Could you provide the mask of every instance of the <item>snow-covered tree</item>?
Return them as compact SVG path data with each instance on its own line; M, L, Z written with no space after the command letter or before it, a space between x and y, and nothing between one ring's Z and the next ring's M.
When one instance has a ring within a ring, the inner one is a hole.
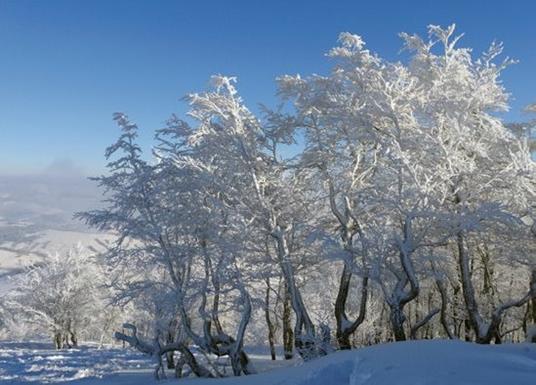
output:
M416 53L411 67L427 89L424 99L428 118L425 122L429 127L436 157L428 166L439 170L442 181L438 186L443 196L442 207L454 216L456 223L455 239L457 261L467 313L477 342L488 342L496 336L503 312L514 306L521 306L536 293L527 285L528 293L519 299L495 306L490 316L490 321L486 323L480 313L472 281L470 267L473 252L479 247L484 247L497 258L503 258L507 262L515 260L528 262L531 257L527 246L529 229L520 219L533 209L534 201L535 165L530 159L528 148L514 136L494 113L506 109L508 96L499 80L500 72L513 61L507 59L496 64L496 57L502 53L501 44L493 44L478 61L471 58L471 50L455 46L461 36L454 37L454 25L444 29L436 26L429 26L430 40L426 42L417 37L405 35L406 45ZM438 44L441 50L437 55L434 49Z
M401 34L410 59L393 63L369 51L360 36L344 33L329 55L335 64L328 76L284 76L278 79L279 95L287 104L275 112L263 107L261 117L255 117L238 94L235 78L214 75L209 91L187 95L188 118L173 117L157 132L151 160L145 159L137 142L137 127L122 114L114 115L122 131L118 141L107 149L108 174L95 179L106 189L106 208L78 215L92 226L118 234L118 240L107 253L109 264L121 279L113 280L117 303L138 303L154 318L149 328L141 327L147 317L140 311L117 337L156 357L156 376L163 376L163 357L181 375L189 370L199 376L223 376L214 364L193 354L192 344L205 354L226 357L236 376L254 372L244 348L248 325L263 326L273 349L278 322L282 327L287 357L291 341L305 360L330 352L330 327L334 324L338 348L387 340L441 336L490 343L527 328L529 317L513 309L535 305L535 249L536 167L530 156L530 143L514 125L506 125L496 113L508 109L508 96L500 81L500 74L512 61L496 62L503 48L496 43L477 60L469 49L458 47L453 27L429 26L429 39ZM283 156L282 147L299 141L303 144L293 158ZM523 278L510 285L513 272Z
M50 255L47 259L38 264L28 267L25 272L14 277L13 282L14 289L9 292L5 303L12 319L29 329L29 334L36 335L44 331L50 334L57 349L64 348L76 347L80 339L89 336L88 330L100 310L104 308L100 285L102 284L98 263L93 255L79 246L66 253L58 253Z

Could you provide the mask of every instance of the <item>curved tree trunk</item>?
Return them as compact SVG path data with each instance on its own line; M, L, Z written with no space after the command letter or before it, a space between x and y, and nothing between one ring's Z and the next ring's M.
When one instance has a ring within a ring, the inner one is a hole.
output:
M501 341L499 328L504 312L513 307L519 307L531 300L536 296L536 280L531 280L529 291L521 299L508 302L496 307L492 314L489 324L484 322L479 311L471 275L469 257L465 242L464 234L461 230L457 235L458 259L461 274L462 288L466 308L469 318L469 325L475 333L476 342L482 344L488 344L495 339L497 341Z
M164 346L160 346L157 344L150 344L140 339L137 334L137 328L132 324L124 324L123 328L131 330L132 334L128 335L118 332L114 335L116 339L123 341L143 353L153 356L157 359L157 365L155 368L155 375L159 380L160 376L159 373L163 370L161 356L171 351L179 351L181 354L181 360L188 364L194 374L200 377L210 378L214 376L208 369L198 363L195 357L188 348L187 346L179 342L175 342Z
M345 311L352 275L351 270L345 262L340 282L338 295L335 304L335 315L337 323L336 337L340 349L351 349L350 337L360 325L364 322L366 311L368 292L368 282L369 278L366 276L362 278L360 305L359 314L354 322L350 322L348 319Z
M409 215L404 219L403 226L403 240L398 243L400 265L402 266L402 271L396 274L398 279L391 295L387 300L390 310L390 319L394 337L396 341L402 341L406 340L406 334L404 328L406 317L404 313L404 307L418 296L420 291L419 282L412 261L412 255L415 250L415 245L413 245L412 223L413 217ZM410 285L409 290L405 290L408 284Z
M316 344L316 339L315 328L306 308L300 291L296 284L294 272L290 259L290 253L287 243L285 231L278 226L271 234L276 242L277 254L282 273L286 283L288 293L290 297L290 302L296 318L294 330L294 344L302 358L307 360L313 358L319 354Z

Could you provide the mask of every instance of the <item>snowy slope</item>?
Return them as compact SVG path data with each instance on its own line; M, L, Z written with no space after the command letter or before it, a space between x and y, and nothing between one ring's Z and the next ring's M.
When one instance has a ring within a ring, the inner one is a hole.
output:
M485 346L457 341L427 340L380 345L347 352L339 352L303 365L277 369L252 376L218 379L172 379L156 382L149 371L150 363L133 353L131 357L122 350L102 351L91 349L78 352L72 356L74 362L69 362L69 353L53 353L53 356L64 356L64 366L77 368L63 378L73 385L120 385L124 384L135 385L182 383L193 385L338 385L483 385L536 385L536 344L497 345ZM28 377L28 373L21 372L16 375L8 370L31 370L40 374L42 379L52 379L49 372L58 366L45 360L51 368L40 370L39 363L7 367L6 362L22 357L28 363L35 361L32 357L4 350L0 366L0 379L3 384L21 384L36 377ZM119 370L118 373L98 378L93 376L107 371L102 369ZM270 362L255 359L261 370ZM38 357L47 357L51 354L34 351Z
M283 369L249 378L219 380L218 384L227 385L235 384L278 385L397 385L500 385L510 384L521 385L536 385L536 345L525 344L485 346L456 341L433 340L386 344L361 349L348 352L340 352L298 367ZM210 385L214 382L194 380L196 385Z

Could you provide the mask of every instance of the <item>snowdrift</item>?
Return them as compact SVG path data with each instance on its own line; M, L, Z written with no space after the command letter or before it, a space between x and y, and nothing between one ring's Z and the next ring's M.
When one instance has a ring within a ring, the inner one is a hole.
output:
M316 385L326 384L373 385L474 385L478 384L495 385L501 384L536 385L536 347L528 344L506 345L480 345L458 341L432 340L434 341L417 341L379 345L355 351L338 353L315 362L309 363L299 368L288 369L288 378L282 383L289 384ZM275 381L265 384L275 384L279 382Z

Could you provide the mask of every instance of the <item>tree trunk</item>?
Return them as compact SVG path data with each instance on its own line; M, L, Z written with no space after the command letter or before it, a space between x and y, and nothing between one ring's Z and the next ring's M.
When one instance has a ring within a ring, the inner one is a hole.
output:
M481 328L482 322L475 296L475 290L472 281L472 275L470 265L470 258L467 252L465 244L465 239L462 231L458 231L457 236L458 262L461 276L462 292L467 311L468 319L466 323L466 340L468 340L468 327L474 331L477 342L481 342L482 332Z
M533 325L536 325L536 293L533 293L533 295L530 301L532 309L531 310L531 316ZM532 270L531 279L531 283L530 281L531 288L532 288L536 287L536 268Z
M62 348L63 341L62 334L59 332L55 332L54 335L53 340L56 351Z
M347 326L347 318L345 314L346 301L348 296L352 274L345 261L341 276L338 294L335 303L335 315L337 323L336 337L340 349L351 349L350 338L349 340L350 334L346 332Z
M306 308L300 291L295 281L294 270L290 258L290 253L286 237L287 230L283 230L278 226L271 234L276 242L278 260L285 280L287 285L288 292L290 296L290 302L296 318L294 329L294 343L300 355L307 360L317 356L319 352L316 346L316 341L315 328Z
M167 368L170 369L175 369L175 363L174 356L174 352L170 351L172 352L167 352L166 355Z
M271 288L270 284L270 280L268 277L266 280L266 285L267 285L266 289L264 309L268 332L268 340L270 349L271 359L276 360L275 344L274 337L274 325L271 319L270 314L270 292Z
M421 320L417 321L416 319L415 325L411 328L410 333L410 338L413 339L417 339L417 331L422 327L428 323L434 316L440 312L440 309L434 309L427 315Z
M454 333L451 330L447 318L448 301L447 290L445 286L444 282L441 277L439 277L433 262L431 262L432 271L434 272L436 286L440 294L441 303L440 314L440 320L441 324L449 339L454 339L455 337Z
M283 338L284 356L286 360L293 359L293 344L294 338L291 323L291 316L290 295L287 286L286 281L283 281L284 287L283 313L282 325L283 333Z
M404 314L402 306L396 306L399 304L396 304L390 307L390 319L394 337L396 341L406 341L406 334L404 329L404 325L406 318Z
M77 348L78 346L78 339L76 333L77 332L71 331L69 332L69 336L71 344L72 347Z
M404 220L403 225L403 233L404 237L402 242L398 245L399 253L399 258L403 271L397 274L398 280L393 290L393 294L387 301L390 307L390 319L393 330L393 334L396 341L402 341L406 340L406 336L404 326L406 319L404 312L404 308L407 304L416 299L420 292L419 282L412 261L412 255L415 249L413 244L412 225L413 217L408 215ZM409 290L405 290L408 284L410 285Z
M351 349L350 337L360 325L364 322L366 311L368 292L368 278L366 275L362 280L360 306L359 314L354 322L351 323L348 319L345 311L352 275L351 271L346 262L344 265L340 283L339 290L335 304L335 315L337 322L337 327L336 334L338 345L341 350Z

